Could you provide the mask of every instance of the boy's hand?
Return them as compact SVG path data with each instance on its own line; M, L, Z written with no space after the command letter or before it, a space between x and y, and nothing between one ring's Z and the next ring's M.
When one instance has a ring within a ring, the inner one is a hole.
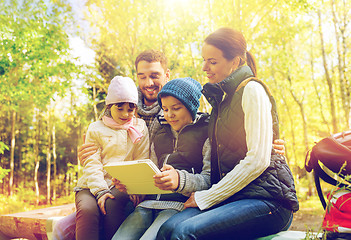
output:
M127 190L125 185L121 184L121 183L118 179L114 178L112 178L112 182L113 184L116 188L117 189L121 192L127 193Z
M110 193L106 193L98 199L98 205L100 209L104 216L105 215L106 215L105 203L108 198L114 199L115 197Z
M178 188L179 184L179 175L178 173L171 165L165 164L161 169L162 172L154 175L155 186L162 190L175 190Z
M129 195L130 200L133 202L134 207L135 207L140 203L142 202L145 196L146 195L142 195L132 194L134 195Z
M281 139L276 139L275 141L274 139L273 146L274 150L279 154L280 154L284 156L285 156L285 141Z
M184 209L191 207L198 207L198 206L195 200L194 193L194 191L189 198L184 204Z

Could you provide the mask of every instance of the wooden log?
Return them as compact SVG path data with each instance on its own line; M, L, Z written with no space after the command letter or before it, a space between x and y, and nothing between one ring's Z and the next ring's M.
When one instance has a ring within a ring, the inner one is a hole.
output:
M46 208L23 212L11 214L3 215L0 216L0 239L13 238L25 238L31 240L47 240L47 220L50 218L60 216L65 216L75 211L75 204L67 204L64 205Z

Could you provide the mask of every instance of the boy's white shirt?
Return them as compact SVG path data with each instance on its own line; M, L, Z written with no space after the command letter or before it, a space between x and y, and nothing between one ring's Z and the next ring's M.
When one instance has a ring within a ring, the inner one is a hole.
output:
M242 99L242 107L244 114L244 126L246 134L246 139L248 151L244 159L222 178L218 183L213 185L210 189L196 192L195 195L195 201L201 210L207 209L225 200L242 189L264 172L269 165L270 161L272 146L273 132L272 127L271 104L266 92L261 84L253 81L250 81L244 89Z
M135 127L144 135L138 143L134 144L133 143L128 135L127 130L119 129L121 130L115 130L108 127L100 120L90 124L86 136L86 143L93 143L99 147L98 151L87 159L85 163L82 176L78 179L77 188L89 189L94 196L96 196L98 192L110 189L112 186L111 176L103 169L103 166L112 162L127 161L141 159L149 159L149 141L148 130L145 121L139 118L134 118Z

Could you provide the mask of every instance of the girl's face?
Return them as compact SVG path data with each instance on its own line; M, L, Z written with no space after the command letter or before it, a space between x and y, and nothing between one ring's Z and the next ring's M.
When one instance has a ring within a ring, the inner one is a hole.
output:
M230 75L233 72L237 69L239 62L236 57L232 60L227 60L223 55L222 51L214 46L206 43L205 42L202 48L203 66L202 70L206 72L208 79L210 83L216 83L220 82Z
M136 108L129 106L132 104L128 103L124 103L123 105L119 105L115 104L111 107L111 115L114 121L119 124L124 124L130 120L134 116Z
M180 130L185 126L191 123L192 123L192 118L191 114L187 108L176 98L171 96L165 96L161 98L163 113L164 111L164 116L166 120L175 131L179 131Z

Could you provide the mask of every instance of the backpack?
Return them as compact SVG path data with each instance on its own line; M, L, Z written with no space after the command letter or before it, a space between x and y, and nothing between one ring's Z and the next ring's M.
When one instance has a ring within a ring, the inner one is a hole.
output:
M313 172L317 192L323 207L326 211L323 221L322 228L326 231L327 239L335 239L335 234L339 234L341 232L349 232L347 233L343 233L345 236L339 239L351 239L349 234L351 231L351 178L346 176L351 176L351 131L347 131L335 134L321 140L307 153L305 161L305 169L309 172ZM328 193L327 196L331 203L327 205L320 184L320 179L332 185L337 186L339 189L332 193Z

